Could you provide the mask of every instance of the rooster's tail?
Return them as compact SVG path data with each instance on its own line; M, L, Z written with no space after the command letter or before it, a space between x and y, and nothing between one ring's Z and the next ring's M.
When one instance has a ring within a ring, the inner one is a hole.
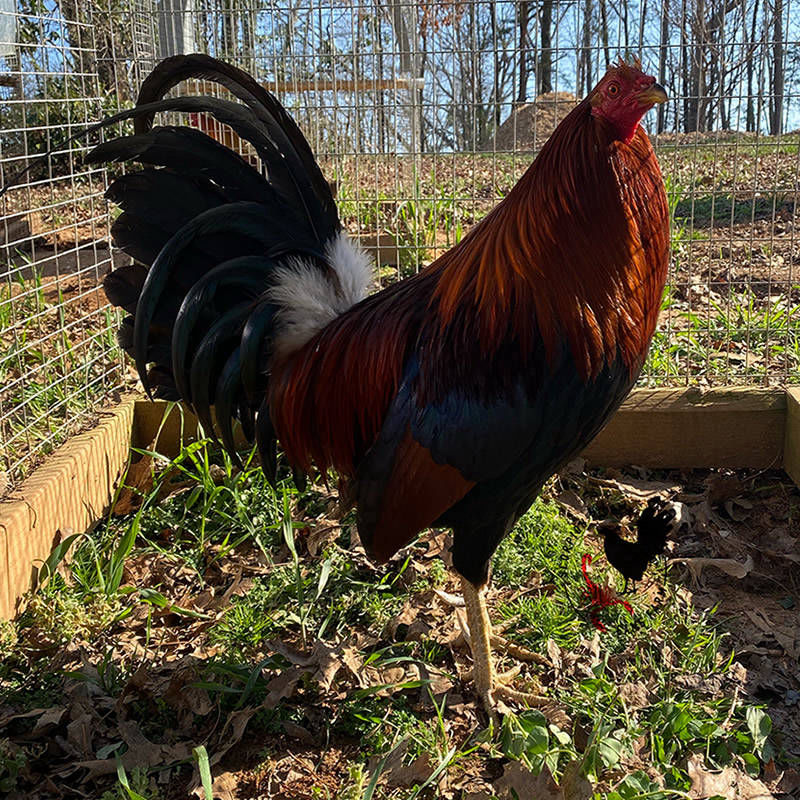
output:
M99 145L88 156L89 162L136 161L144 167L115 179L106 195L123 209L112 228L113 242L137 262L109 273L103 285L110 302L128 312L118 333L121 346L133 357L145 389L154 396L186 401L210 431L214 431L210 409L215 406L217 424L225 447L234 452L233 419L238 418L248 439L257 441L266 472L274 479L275 437L266 400L271 359L301 346L332 319L365 296L370 272L365 254L342 231L331 191L302 133L277 99L241 70L201 54L167 58L145 79L135 108L116 114L94 128L133 118L136 132ZM252 145L265 168L266 178L230 149L194 128L151 125L158 111L207 113ZM243 102L237 103L213 97L163 97L171 88L189 77L220 83Z

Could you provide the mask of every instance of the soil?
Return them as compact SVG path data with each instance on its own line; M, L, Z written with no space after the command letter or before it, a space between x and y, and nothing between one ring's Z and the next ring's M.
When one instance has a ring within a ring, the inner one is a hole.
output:
M31 800L53 796L55 783L64 796L98 796L114 775L114 760L99 761L90 755L100 742L126 742L131 758L163 767L155 778L163 797L176 800L201 791L190 767L168 764L192 759L186 740L205 743L210 753L224 753L213 767L216 795L227 798L277 800L316 800L327 791L332 798L349 780L349 765L360 756L360 743L343 735L328 739L323 735L346 693L368 686L415 678L401 667L378 671L359 666L357 651L367 643L356 625L344 644L303 655L300 641L269 643L294 663L320 663L309 703L304 682L280 672L269 686L279 702L293 708L292 720L273 730L256 723L252 707L214 714L206 692L195 683L216 654L208 642L209 623L164 612L149 615L140 607L92 642L80 634L64 645L31 634L24 646L67 674L58 704L23 714L12 706L0 704L0 732L13 744L35 753L24 774L25 797ZM579 471L581 465L568 471L548 489L558 502L569 488L602 511L603 503L640 505L648 494L670 486L673 499L682 504L685 523L670 543L669 563L681 597L699 612L713 608L725 636L721 660L733 654L732 683L702 675L681 677L695 688L702 687L710 703L723 692L733 691L741 702L766 704L783 764L800 758L800 492L779 472L722 472ZM153 585L178 606L216 617L265 569L258 551L239 548L225 554L199 587L194 571L157 552L143 553L128 560L123 581L141 589ZM452 662L448 674L465 674L470 664L451 609L430 590L418 594L386 628L389 638L427 636L448 648ZM482 751L439 778L436 797L442 800L488 797L499 791L513 766ZM467 683L443 675L427 674L436 697L447 693L446 723L451 742L463 742L484 723ZM434 765L417 761L405 765L399 758L384 765L382 783L406 789L431 773ZM769 764L761 777L776 798L796 798L800 775L792 769L778 771ZM426 554L416 548L410 579L423 574L447 543L441 534L431 539ZM437 724L431 701L423 691L404 690L411 708ZM142 665L109 695L115 674L108 661ZM661 584L654 568L637 590L658 604ZM577 668L590 652L547 654L563 660L562 670ZM492 588L488 597L492 615L516 590ZM173 719L167 740L158 726L149 729L148 714ZM665 664L680 662L680 653L664 652ZM556 680L550 667L538 667L548 681ZM335 663L337 671L326 678L323 665ZM357 547L351 557L360 564L364 553ZM454 580L445 589L456 592Z

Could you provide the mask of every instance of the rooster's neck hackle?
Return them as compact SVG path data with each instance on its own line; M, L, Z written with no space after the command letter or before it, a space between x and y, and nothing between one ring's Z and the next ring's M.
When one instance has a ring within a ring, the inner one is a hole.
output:
M540 336L551 359L555 359L566 341L579 370L586 380L597 375L605 365L620 356L633 375L641 366L656 322L668 259L668 215L660 171L648 137L640 127L629 144L614 141L608 127L591 116L588 101L582 102L567 116L510 194L470 235L432 266L441 274L437 294L441 322L445 327L457 319L461 308L476 308L480 329L475 333L486 356L495 352L510 335L525 349Z

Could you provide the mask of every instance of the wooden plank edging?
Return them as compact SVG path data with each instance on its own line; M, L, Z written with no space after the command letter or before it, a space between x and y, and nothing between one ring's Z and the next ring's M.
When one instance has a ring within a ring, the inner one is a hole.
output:
M616 415L583 454L591 464L610 466L636 465L657 468L729 467L734 468L779 468L785 466L791 477L800 485L800 390L728 388L703 391L692 389L639 389L633 391ZM117 481L128 460L131 446L142 448L152 447L169 458L180 451L181 440L188 442L197 437L197 420L191 413L174 408L164 422L168 403L130 398L104 415L97 427L70 440L58 450L0 506L0 619L15 615L19 598L30 588L31 566L48 556L60 532L88 530L100 519L111 501Z
M800 486L800 388L792 388L786 390L787 408L784 453L784 468L796 485Z
M595 465L614 466L636 465L645 467L682 468L778 468L782 467L786 425L787 392L780 388L768 389L739 387L716 389L637 389L630 394L614 417L583 453L588 462Z
M19 598L30 588L32 567L49 555L60 534L86 531L96 523L110 503L117 482L128 461L135 404L131 397L109 411L101 412L101 422L92 429L72 438L58 449L0 505L0 619L12 617L16 612Z

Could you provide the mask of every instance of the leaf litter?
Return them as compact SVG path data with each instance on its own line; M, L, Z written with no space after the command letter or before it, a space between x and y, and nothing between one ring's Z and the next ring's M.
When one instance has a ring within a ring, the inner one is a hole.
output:
M362 798L374 777L373 797L467 799L529 797L575 799L604 796L632 776L664 789L663 779L649 762L644 740L621 749L616 770L593 773L586 764L598 731L585 730L579 713L558 699L566 687L594 681L604 668L619 676L616 691L628 714L643 715L656 704L657 682L652 674L625 679L636 656L634 645L611 652L580 606L575 609L581 632L574 646L559 645L551 635L542 639L540 666L524 665L516 681L540 685L554 696L553 729L543 735L553 744L565 735L576 758L535 765L487 737L485 716L475 705L469 681L470 658L452 606L458 602L456 581L438 565L449 555L447 534L436 533L386 569L371 566L359 548L347 550L348 526L328 519L323 495L318 505L294 510L306 516L294 537L304 563L320 561L339 546L371 594L390 585L400 603L381 625L354 623L327 635L303 634L295 623L275 626L275 633L233 657L215 633L262 580L292 563L288 549L276 547L269 556L251 539L232 549L208 542L201 566L169 549L181 531L165 531L160 547L134 551L125 562L121 596L141 600L116 610L114 620L98 634L58 639L35 615L20 626L14 657L33 672L44 662L52 676L48 704L33 705L28 691L13 691L20 679L0 672L0 747L7 742L0 771L22 754L10 797L100 796L120 775L144 775L138 794L156 800L205 795L192 753L201 744L208 751L216 798ZM592 524L611 515L630 525L651 495L667 495L685 506L687 521L671 547L669 562L680 602L699 613L716 606L718 622L730 633L726 651L735 653L728 671L714 676L681 670L681 653L664 644L663 663L674 670L673 684L712 703L726 695L766 705L771 721L769 760L755 776L740 762L716 769L697 751L685 762L689 797L790 797L800 785L800 777L788 763L800 757L800 692L797 552L800 497L781 474L675 473L652 475L584 471L580 464L557 479L548 491L573 517L584 517L589 527L587 547L602 550ZM502 608L551 596L557 585L534 570L517 586L494 584L488 598L492 618L524 643L536 631L522 618L500 623ZM364 739L363 718L373 715L394 730L395 739ZM645 603L666 603L658 571L652 568L641 595ZM134 478L147 491L143 468ZM66 584L79 579L66 568Z

